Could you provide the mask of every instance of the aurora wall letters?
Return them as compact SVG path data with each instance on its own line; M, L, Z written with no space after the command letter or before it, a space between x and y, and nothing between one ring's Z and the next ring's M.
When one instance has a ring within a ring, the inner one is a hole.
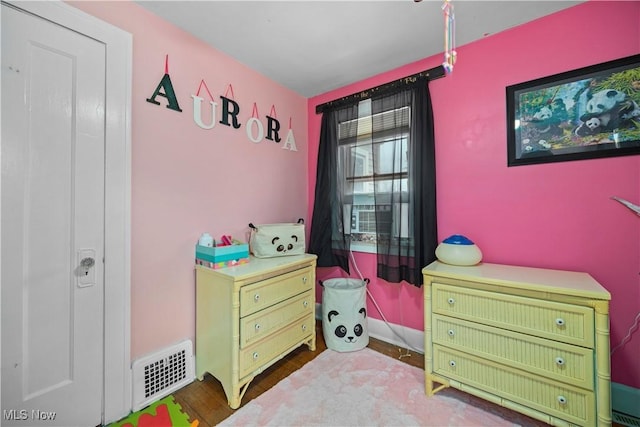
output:
M220 96L221 108L220 117L217 116L218 106L207 88L207 92L211 98L208 108L202 106L205 99L199 96L199 92L191 95L193 102L193 119L196 125L203 129L208 130L214 129L217 124L232 127L239 130L242 126L238 118L240 111L240 105L234 100L225 96ZM265 139L278 144L283 140L280 136L281 125L277 118L266 115L266 127L260 119L253 115L244 123L247 137L251 142L258 144ZM165 98L167 102L166 107L177 112L182 112L169 75L166 71L152 95L145 101L157 105L162 105L156 98L161 97ZM293 131L290 126L282 148L291 151L297 151ZM200 86L206 87L206 83L202 80ZM254 114L256 108L254 104Z

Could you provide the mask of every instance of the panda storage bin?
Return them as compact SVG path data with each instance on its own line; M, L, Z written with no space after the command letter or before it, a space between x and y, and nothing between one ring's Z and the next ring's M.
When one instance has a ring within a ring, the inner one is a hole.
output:
M363 349L368 345L369 339L366 312L366 287L368 279L337 278L322 281L323 290L322 297L322 318L323 334L327 348L340 352L349 352Z

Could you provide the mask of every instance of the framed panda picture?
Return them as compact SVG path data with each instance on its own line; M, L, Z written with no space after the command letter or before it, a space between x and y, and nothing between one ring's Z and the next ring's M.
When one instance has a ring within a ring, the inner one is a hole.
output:
M640 154L640 58L639 54L506 87L507 105L507 142L508 166L513 166L628 155Z

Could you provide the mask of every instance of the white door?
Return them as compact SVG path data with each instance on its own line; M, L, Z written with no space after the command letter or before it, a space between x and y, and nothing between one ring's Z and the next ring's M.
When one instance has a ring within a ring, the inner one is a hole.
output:
M103 399L104 315L103 259L104 247L105 47L100 42L46 20L22 12L2 4L2 88L1 214L2 388L2 425L93 426L101 424Z

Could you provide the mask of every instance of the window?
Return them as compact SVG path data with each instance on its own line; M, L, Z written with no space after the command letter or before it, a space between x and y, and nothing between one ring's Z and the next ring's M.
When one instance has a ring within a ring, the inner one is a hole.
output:
M422 268L435 259L434 253L437 245L435 154L433 115L427 78L406 78L397 86L390 86L373 94L370 101L361 101L368 92L340 100L323 111L320 138L314 209L310 235L309 252L316 254L318 267L338 267L350 273L350 250L376 253L376 276L394 284L404 280L419 287L422 283Z
M376 243L381 239L406 239L408 235L408 149L410 114L410 107L406 106L377 113L371 115L371 100L361 101L358 107L358 119L339 123L338 136L338 160L339 176L345 189L343 204L344 208L344 224L350 224L350 229L352 249L365 252L376 252ZM392 223L396 224L394 229Z

